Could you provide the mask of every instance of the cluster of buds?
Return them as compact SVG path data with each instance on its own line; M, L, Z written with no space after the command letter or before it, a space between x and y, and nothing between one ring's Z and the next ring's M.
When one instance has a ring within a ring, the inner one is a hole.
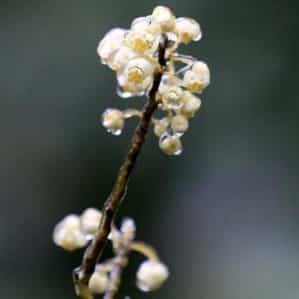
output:
M154 249L145 243L135 240L136 230L134 221L127 217L122 223L119 230L114 225L108 238L111 241L115 256L97 265L94 272L91 276L89 282L89 289L94 294L99 294L103 293L113 286L114 281L112 273L115 266L121 263L126 267L128 256L131 251L139 252L146 257L145 261L141 263L137 271L136 280L137 287L144 292L153 291L159 288L167 280L169 273L167 266L160 261L158 256ZM70 251L85 247L94 237L100 223L102 215L100 211L94 208L88 208L80 215L69 215L57 224L54 230L53 237L55 244L64 249ZM126 251L125 257L121 255L122 249Z
M179 45L200 40L202 36L200 25L193 19L182 17L176 18L168 7L158 6L153 11L151 15L137 18L133 21L129 30L117 28L108 32L99 44L97 52L103 64L107 64L110 68L116 72L118 85L118 94L124 98L135 96L148 95L153 84L155 73L164 72L156 97L159 109L166 115L160 119L151 118L154 126L154 133L158 136L160 149L168 155L179 155L183 150L181 138L189 127L189 121L201 107L201 101L198 95L210 84L210 73L207 64L192 57L178 54L177 49ZM141 112L133 109L121 110L108 108L103 114L102 123L106 130L115 135L121 134L125 124L126 119L134 116L141 117ZM166 65L162 70L159 61L159 45L163 39L165 43L165 57ZM177 67L183 63L184 67Z

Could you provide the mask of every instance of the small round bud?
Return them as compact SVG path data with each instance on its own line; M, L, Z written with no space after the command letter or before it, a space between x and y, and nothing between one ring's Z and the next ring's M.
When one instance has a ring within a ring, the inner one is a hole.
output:
M143 262L140 266L137 273L137 284L138 288L145 292L152 291L157 289L161 287L161 286L167 279L169 275L169 272L167 267L163 263L155 261L150 260L146 260L148 261Z
M100 211L94 208L87 208L82 214L80 218L80 224L81 230L85 233L89 235L94 235L96 232L99 226L102 214Z
M170 9L166 7L162 6L158 6L153 10L152 17L152 22L155 23L159 24L163 32L164 31L165 32L173 30L175 23L175 18Z
M208 67L206 63L199 61L193 64L192 68L193 69L186 72L183 79L186 86L190 91L201 91L209 85L210 81L210 72Z
M114 135L120 135L123 129L124 125L124 119L122 111L121 111L117 109L108 109L103 113L102 118L102 122L103 126L107 129L108 132Z
M153 64L143 57L138 57L140 58L135 58L129 61L126 66L122 72L118 74L118 82L121 87L127 92L131 92L133 94L139 93L148 89L151 84L153 80L153 76L154 68Z
M143 53L150 49L152 47L154 40L154 36L148 33L137 31L130 31L126 37L126 44L135 51L139 53Z
M53 236L54 243L59 246L65 249L66 250L72 251L76 249L84 247L87 243L87 240L85 236L80 230L80 220L79 216L75 215L67 215L63 220L58 223L54 229Z
M177 18L175 24L176 32L178 33L180 41L186 44L190 42L191 40L196 41L200 40L202 36L201 30L199 24L194 20L190 18Z
M107 61L107 63L114 71L118 72L122 70L128 62L130 60L136 57L138 55L130 48L125 46L121 46L114 54L115 55L111 55Z
M163 152L168 155L179 155L181 154L183 150L181 141L178 135L171 135L167 133L165 133L160 137L159 144L160 147Z
M175 110L179 109L182 105L182 99L184 92L180 87L176 86L170 86L170 87L166 89L162 95L162 99L163 107L165 107L167 109L171 109Z
M99 294L104 293L107 288L109 282L107 273L99 270L99 271L94 272L91 277L88 285L91 292L95 294Z
M150 16L145 16L147 17L138 17L133 20L131 24L131 30L136 31L142 32L146 30L149 27L150 23Z
M128 241L132 241L135 237L136 228L134 220L130 218L126 218L122 223L121 228L122 229L120 229L123 235L123 238Z
M177 115L173 117L171 121L171 126L172 128L174 133L179 135L183 135L188 129L189 125L188 120L182 115Z
M197 92L201 91L210 84L210 73L208 68L206 64L200 62L196 62L192 70L188 70L184 75L183 81L187 89L193 92Z
M166 117L164 118L163 118L157 121L154 125L154 132L157 137L159 137L166 132L169 125L169 121L167 117Z
M196 112L200 109L201 105L201 101L198 97L194 96L191 92L187 92L186 90L185 95L183 98L183 105L181 109L180 108L180 113L184 115L189 118L193 117Z
M109 31L100 42L97 49L97 52L101 59L104 64L108 62L107 61L112 54L120 47L123 41L127 31L123 29L117 28Z

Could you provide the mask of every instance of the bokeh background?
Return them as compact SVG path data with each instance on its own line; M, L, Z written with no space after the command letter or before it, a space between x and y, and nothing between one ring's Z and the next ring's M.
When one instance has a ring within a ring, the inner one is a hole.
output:
M95 50L98 42L105 32L116 26L128 27L134 17L149 14L154 6L160 4L169 5L179 16L189 16L200 20L205 38L198 44L182 47L181 52L193 55L208 62L212 73L212 83L203 96L203 108L184 139L185 150L181 156L172 158L162 154L158 148L156 139L151 132L130 184L128 195L120 210L119 219L129 215L137 221L138 237L154 245L171 270L171 278L160 291L150 294L143 294L134 288L134 274L141 259L136 255L126 275L120 298L129 294L130 298L215 299L249 299L253 298L294 299L299 297L299 210L298 161L299 139L298 63L299 42L298 1L266 0L239 1L235 0L133 1L111 0L8 1L0 0L0 66L1 82L0 105L1 158L0 177L0 280L1 298L20 299L59 299L74 298L70 272L80 261L82 252L69 254L54 246L51 239L53 226L67 213L79 213L87 206L101 206L110 190L126 149L136 120L131 121L124 134L117 138L106 134L99 121L102 111L108 107L142 107L142 100L123 100L116 96L114 74L99 62Z

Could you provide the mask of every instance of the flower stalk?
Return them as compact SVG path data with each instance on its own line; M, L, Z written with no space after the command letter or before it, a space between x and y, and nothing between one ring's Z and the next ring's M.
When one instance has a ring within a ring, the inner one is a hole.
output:
M166 64L165 52L167 44L167 40L164 36L160 43L158 51L159 58L160 70L154 74L154 80L153 85L148 95L148 99L143 109L141 118L134 132L129 150L120 169L114 186L103 207L100 225L95 237L85 252L83 258L81 266L75 270L74 277L74 282L77 294L77 295L83 299L88 299L93 298L92 295L88 289L88 282L95 269L97 262L102 254L106 244L109 233L110 234L113 221L120 205L125 195L130 176L140 153L154 113L158 105L158 101L156 96ZM113 272L121 272L119 265L118 268ZM114 297L105 297L105 299L111 299Z

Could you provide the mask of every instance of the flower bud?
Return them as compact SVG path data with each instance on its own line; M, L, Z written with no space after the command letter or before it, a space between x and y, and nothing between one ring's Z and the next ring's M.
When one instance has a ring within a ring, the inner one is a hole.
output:
M103 63L105 64L109 58L121 45L123 41L127 31L123 29L117 28L109 31L100 42L98 46L97 51L98 54L102 60Z
M125 66L128 62L130 60L136 57L138 55L130 48L125 46L121 46L114 54L115 55L111 55L107 61L107 63L110 67L112 69L117 72L121 71Z
M187 18L183 17L185 18L180 18L176 19L175 26L177 34L178 33L180 41L186 44L190 42L191 40L196 41L200 40L202 36L201 30L199 24L194 20L190 18Z
M122 222L121 229L120 228L122 235L123 233L123 238L127 241L132 241L135 237L136 227L133 219L129 218L127 218Z
M102 213L98 210L94 208L87 208L82 214L80 218L80 224L81 230L85 233L89 235L94 235L96 232L99 226L102 215Z
M135 58L129 61L126 66L122 72L118 74L118 82L121 87L127 92L132 92L130 93L135 94L140 93L148 89L153 80L154 65L145 58L139 57L140 58Z
M158 6L153 10L152 17L152 22L155 23L159 24L163 32L164 31L165 32L173 30L175 23L175 18L170 9L166 7L162 6Z
M107 273L100 270L99 271L95 271L92 275L89 281L89 285L88 283L89 288L93 294L99 294L104 293L107 288L109 282Z
M167 267L163 263L155 261L149 260L145 260L140 266L137 272L137 284L138 288L145 292L152 291L157 289L165 282L169 275L169 272Z
M120 110L116 109L108 109L103 113L102 118L102 125L106 128L108 132L112 133L114 135L120 135L123 129L124 125L124 119L123 114Z
M196 112L200 109L201 105L201 101L198 97L194 96L191 92L185 92L185 96L183 98L183 105L181 109L180 108L180 113L184 115L189 118L193 117Z
M150 49L152 47L154 40L154 36L151 34L145 32L139 31L130 31L126 37L126 44L135 51L139 53L143 53Z
M171 135L167 133L165 133L160 137L159 144L160 147L163 152L168 155L179 155L183 152L181 151L183 150L181 141L178 135Z
M173 117L171 121L171 126L174 133L179 135L183 135L187 130L189 126L188 120L182 115L177 115Z
M193 63L192 69L186 72L183 79L186 86L190 91L200 91L202 90L209 85L210 81L210 72L208 67L206 63L200 61Z
M63 220L58 223L54 229L53 236L54 243L59 246L65 249L66 250L72 251L76 249L84 247L87 243L87 240L85 236L80 230L80 220L79 216L75 215L67 215Z
M180 87L176 86L171 86L167 88L162 95L162 99L163 107L167 109L172 109L176 110L180 108L182 105L182 101L181 101L184 94L184 92Z
M169 125L169 121L167 117L163 118L159 120L158 119L154 125L154 134L158 137L162 136L161 135L165 133Z

